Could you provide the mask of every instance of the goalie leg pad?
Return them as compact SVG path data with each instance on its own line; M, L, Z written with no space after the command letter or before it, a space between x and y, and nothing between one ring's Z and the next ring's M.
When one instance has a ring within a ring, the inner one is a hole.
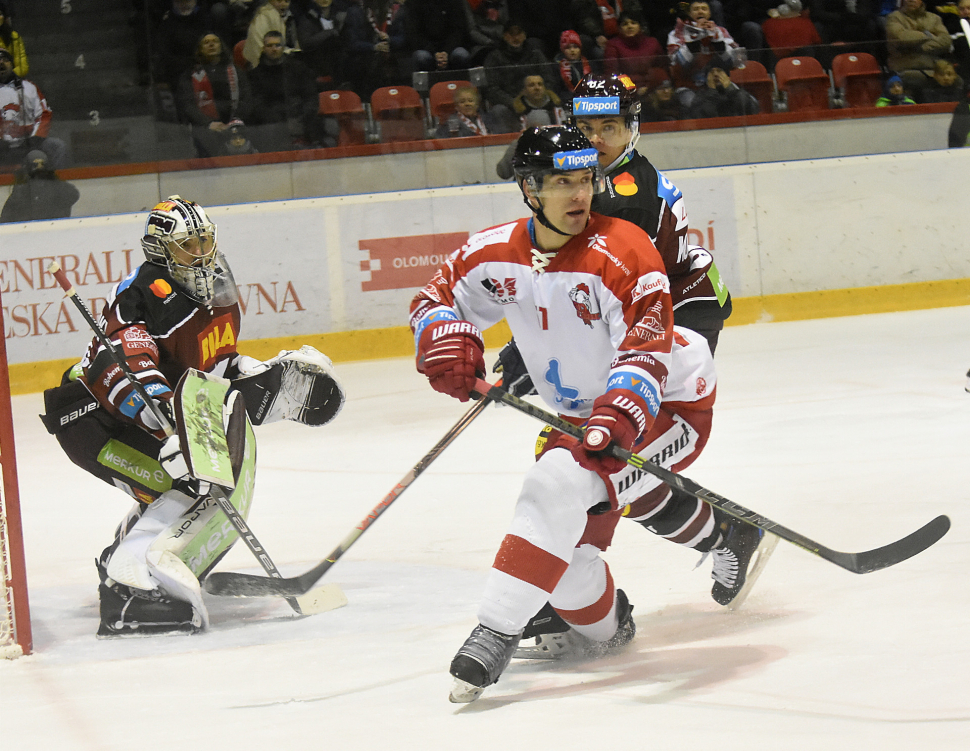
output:
M330 359L307 344L299 350L282 352L275 358L267 362L268 368L252 375L244 376L233 381L233 387L243 394L250 419L254 425L266 424L284 419L315 427L326 424L336 417L345 402L345 394L336 376Z

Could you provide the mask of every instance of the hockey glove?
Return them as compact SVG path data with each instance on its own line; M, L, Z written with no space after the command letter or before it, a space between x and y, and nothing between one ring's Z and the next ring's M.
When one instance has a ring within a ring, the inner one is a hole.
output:
M612 474L620 471L626 466L626 462L613 456L607 450L611 444L630 451L637 439L646 429L649 413L641 397L627 389L614 389L597 398L594 402L592 414L587 422L584 440L571 449L572 455L583 468L601 474Z
M499 351L498 360L493 367L493 373L502 373L502 386L509 393L517 397L521 397L537 393L530 375L527 370L518 347L513 338Z
M485 371L483 342L479 331L470 321L438 321L426 327L419 338L417 361L417 370L427 376L433 389L458 399L463 402L467 401L478 377L484 377Z

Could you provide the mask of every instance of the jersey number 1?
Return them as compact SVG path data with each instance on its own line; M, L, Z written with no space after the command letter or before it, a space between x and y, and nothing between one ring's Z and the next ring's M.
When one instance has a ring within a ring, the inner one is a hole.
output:
M538 307L538 309L541 321L541 328L544 330L548 330L548 324L547 309L543 307Z

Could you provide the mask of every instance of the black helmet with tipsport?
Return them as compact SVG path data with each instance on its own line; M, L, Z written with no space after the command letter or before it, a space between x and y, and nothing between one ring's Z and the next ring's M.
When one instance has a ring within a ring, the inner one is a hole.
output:
M599 165L598 153L589 140L579 129L571 125L563 126L549 125L526 130L519 137L512 160L513 170L525 202L543 225L562 235L568 234L552 224L546 216L540 194L544 178L550 174L587 170L591 171L593 193L599 193L605 189L605 179Z
M597 151L582 132L574 126L557 126L549 125L526 130L519 137L512 160L513 171L520 188L525 182L536 191L541 189L542 178L547 174L585 169L593 170L594 177L594 186L600 182L600 174ZM595 187L597 193L600 187Z
M575 88L571 102L572 122L581 117L596 117L623 116L629 128L639 124L639 116L641 104L637 96L637 87L630 77L624 74L602 74L592 73L585 76Z

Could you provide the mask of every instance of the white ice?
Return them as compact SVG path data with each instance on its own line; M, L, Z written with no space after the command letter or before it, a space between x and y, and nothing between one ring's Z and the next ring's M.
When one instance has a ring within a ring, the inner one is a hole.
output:
M38 421L39 394L14 398L35 654L0 665L0 747L5 751L169 751L173 749L530 749L945 750L970 748L970 395L963 389L970 360L970 306L937 310L728 328L717 351L720 376L713 437L703 456L685 475L838 551L863 551L896 540L943 513L954 525L938 545L894 567L859 577L782 541L744 608L730 613L710 600L710 560L694 571L697 557L623 520L607 557L617 582L634 602L638 634L627 653L578 666L515 662L479 702L462 707L447 702L449 661L472 627L483 579L505 529L540 424L507 408L489 407L331 570L325 580L341 584L350 600L346 608L297 620L282 601L207 598L213 626L205 635L98 641L95 559L129 505L126 497L72 466ZM463 414L467 406L433 392L407 359L337 365L351 398L337 422L315 431L289 422L259 429L259 473L251 525L287 576L303 571L326 556ZM219 568L260 572L247 550L238 544Z

